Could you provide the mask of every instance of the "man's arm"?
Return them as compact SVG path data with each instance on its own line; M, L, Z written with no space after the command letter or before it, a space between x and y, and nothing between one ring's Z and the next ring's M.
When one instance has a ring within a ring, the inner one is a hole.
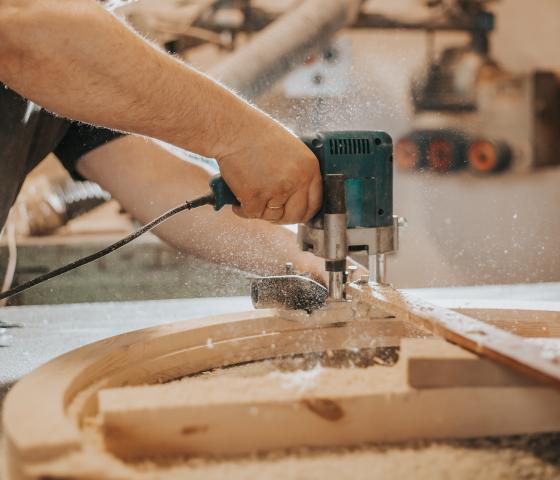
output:
M98 183L115 197L126 210L142 223L146 223L165 211L190 199L195 198L208 192L208 183L210 176L204 169L181 159L149 140L130 136L115 140L83 156L77 164L77 170L85 177ZM324 261L309 253L303 253L298 248L295 234L283 227L258 220L242 220L227 209L216 212L210 207L203 207L182 214L166 222L156 229L155 233L170 244L193 255L218 263L237 267L242 270L263 275L282 273L285 262L293 262L296 270L310 272L314 278L325 281Z
M272 119L207 77L152 46L93 0L0 0L0 80L24 96L60 115L92 124L153 137L217 160L224 177L242 204L238 214L285 223L294 223L307 220L319 209L321 201L321 180L317 161L312 153L288 131ZM284 209L266 209L267 205L275 208L283 205Z

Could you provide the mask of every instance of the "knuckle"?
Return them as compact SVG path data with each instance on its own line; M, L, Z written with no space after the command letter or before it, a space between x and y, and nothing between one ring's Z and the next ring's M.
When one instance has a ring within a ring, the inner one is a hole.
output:
M262 200L263 194L262 190L257 188L253 188L246 191L245 197L246 201L251 202L257 202L261 200Z
M277 188L280 193L284 195L292 193L295 189L295 183L292 179L288 178L279 181L278 184ZM294 178L298 178L295 175Z
M266 198L266 194L264 190L265 189L258 188L260 189L255 189L253 193L253 198L258 201L261 202Z
M246 215L247 216L251 218L258 218L261 216L261 212L258 207L253 206L255 205L246 204L242 204L243 210Z
M240 194L239 198L242 200L249 201L255 199L259 199L263 194L264 189L262 183L262 182L251 181L253 182L248 182L244 183L240 190Z

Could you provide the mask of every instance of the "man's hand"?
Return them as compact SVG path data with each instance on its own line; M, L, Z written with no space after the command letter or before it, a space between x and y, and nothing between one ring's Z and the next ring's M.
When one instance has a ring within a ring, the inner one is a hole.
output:
M240 202L241 207L234 207L234 211L242 217L264 219L275 223L288 224L306 222L319 210L322 200L322 183L318 161L315 156L301 141L285 128L264 114L251 108L247 113L247 117L253 120L242 129L231 145L220 141L220 152L216 155L222 175Z
M314 279L326 282L324 260L308 252L302 252L297 245L295 234L286 228L266 222L241 219L226 208L215 213L210 207L203 207L175 217L164 223L155 230L156 234L173 245L191 254L215 263L223 264L260 275L276 275L284 273L286 262L292 262L296 271L309 272ZM183 160L155 143L136 136L128 136L113 141L86 154L78 163L78 171L87 178L98 183L129 212L142 223L146 223L167 210L184 202L186 198L195 198L207 193L210 176L206 170Z

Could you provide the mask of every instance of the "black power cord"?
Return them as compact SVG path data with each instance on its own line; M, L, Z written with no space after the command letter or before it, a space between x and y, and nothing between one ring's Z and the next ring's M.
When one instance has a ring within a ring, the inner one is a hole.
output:
M186 210L190 210L205 205L212 205L216 202L214 194L208 194L192 201L188 201L168 211L129 235L120 240L97 252L70 263L33 279L4 292L0 293L0 300L9 298L44 282L87 264L105 256L124 246L153 229L170 218Z

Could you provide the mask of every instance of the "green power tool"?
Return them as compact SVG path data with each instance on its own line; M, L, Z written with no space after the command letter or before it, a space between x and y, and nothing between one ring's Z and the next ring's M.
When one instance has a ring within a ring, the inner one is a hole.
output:
M396 251L398 243L398 221L393 215L393 150L392 139L387 133L374 131L337 131L319 133L301 138L318 159L323 180L323 207L312 220L298 228L298 241L301 248L325 259L325 267L329 274L328 297L333 301L343 301L345 296L346 270L346 260L349 254L363 252L368 255L370 282L386 283L385 254ZM252 293L255 305L267 307L286 303L286 299L292 297L297 276L289 275L264 278L254 283ZM225 204L237 201L221 177L217 177L210 183L215 197L215 208L220 208ZM315 299L312 305L321 304L317 299L318 286L302 279L301 284L302 290L313 290L314 295L303 295Z
M386 284L385 254L396 251L398 243L398 220L393 215L393 150L392 139L387 133L375 131L340 131L336 132L324 132L302 139L318 158L324 182L323 197L323 208L312 220L298 229L298 239L301 248L325 259L326 269L329 273L328 295L332 301L344 301L344 285L346 281L346 259L349 253L365 252L369 257L369 281Z
M308 224L309 228L324 229L325 215L329 213L329 205L340 192L339 190L329 191L330 184L334 176L342 176L347 229L355 229L389 227L393 226L393 157L391 136L383 132L357 131L342 131L340 132L322 132L302 139L318 159L325 186L323 207ZM211 180L210 187L214 196L213 206L218 211L226 205L239 205L239 202L222 177L218 175ZM361 245L349 244L349 251L361 250Z

